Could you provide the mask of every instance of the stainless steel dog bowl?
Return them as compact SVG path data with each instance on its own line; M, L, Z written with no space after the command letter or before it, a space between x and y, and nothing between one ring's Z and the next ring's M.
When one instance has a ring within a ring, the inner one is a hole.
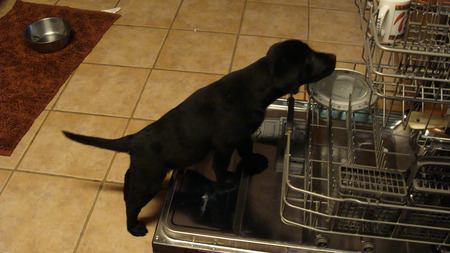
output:
M66 20L61 18L52 17L48 17L37 21L28 26L25 31L24 34L25 39L30 47L35 50L42 53L49 53L58 51L64 48L68 43L70 38L71 32L71 27L70 23Z
M357 71L345 69L335 69L335 71L329 76L315 83L308 84L308 92L315 101L327 107L331 106L334 109L344 111L351 109L351 111L361 110L366 108L375 103L377 96L371 92L371 90L367 82L365 75Z

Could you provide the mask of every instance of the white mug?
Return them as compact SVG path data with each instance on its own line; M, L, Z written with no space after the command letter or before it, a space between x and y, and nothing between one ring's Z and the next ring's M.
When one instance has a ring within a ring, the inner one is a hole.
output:
M378 16L376 24L377 26L377 33L381 43L388 44L393 44L397 40L402 38L405 32L406 23L411 1L409 0L380 0L378 4Z

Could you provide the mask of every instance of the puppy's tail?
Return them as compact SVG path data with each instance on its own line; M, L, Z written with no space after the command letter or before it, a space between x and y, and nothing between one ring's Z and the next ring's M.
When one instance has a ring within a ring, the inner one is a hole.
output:
M127 136L117 139L106 139L97 137L93 137L81 135L76 134L65 131L63 131L63 134L68 138L75 141L80 143L97 147L110 150L121 152L129 152L129 147L130 137L132 136Z

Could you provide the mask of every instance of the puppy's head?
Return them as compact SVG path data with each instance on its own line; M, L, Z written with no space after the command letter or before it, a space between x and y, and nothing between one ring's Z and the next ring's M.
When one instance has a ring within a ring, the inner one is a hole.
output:
M316 52L313 50L306 44L298 40L289 40L274 44L269 50L266 57L268 58L270 66L270 71L274 78L276 88L282 90L287 93L297 93L300 85L307 83L315 82L329 75L334 71L336 63L336 56L331 54Z

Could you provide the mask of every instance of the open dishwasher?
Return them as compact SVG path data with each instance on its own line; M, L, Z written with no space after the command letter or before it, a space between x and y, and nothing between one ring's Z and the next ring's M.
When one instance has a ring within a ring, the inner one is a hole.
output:
M378 1L355 0L359 9L364 42L363 63L339 62L350 71L363 70L367 91L360 101L355 100L355 90L336 97L337 88L321 92L310 86L297 97L277 100L268 108L265 121L255 133L255 151L265 155L269 161L269 168L261 173L251 176L235 170L239 158L235 154L229 169L238 176L239 186L227 194L216 193L210 159L186 170L178 170L174 173L153 241L154 252L183 252L187 249L204 252L446 252L450 247L450 137L448 104L450 104L450 4L441 0L411 1L405 35L390 45L381 44L372 31L376 31Z

